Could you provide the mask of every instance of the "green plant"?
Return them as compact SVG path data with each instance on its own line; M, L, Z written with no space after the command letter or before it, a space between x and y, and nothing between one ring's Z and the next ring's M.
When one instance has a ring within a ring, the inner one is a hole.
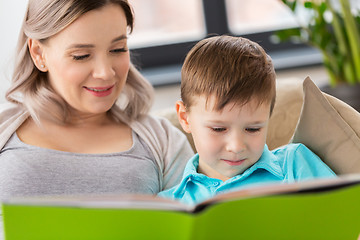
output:
M299 21L300 27L296 28L280 30L275 33L280 41L285 41L291 38L296 38L320 50L322 54L324 65L329 75L331 85L335 86L340 83L356 84L360 82L360 14L358 9L357 12L352 11L349 0L314 0L310 1L298 0L281 0L295 15ZM298 14L299 10L303 10L302 15L306 17L306 21L301 21Z

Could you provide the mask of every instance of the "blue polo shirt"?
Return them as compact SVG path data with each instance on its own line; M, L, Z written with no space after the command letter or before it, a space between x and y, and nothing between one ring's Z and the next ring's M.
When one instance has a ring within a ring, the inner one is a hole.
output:
M217 179L208 177L202 173L197 173L197 169L199 164L199 155L197 154L189 160L185 168L181 183L174 187L159 193L159 196L172 199L176 199L184 203L191 204L195 204L205 200L217 194L262 184L268 184L278 182L287 183L318 178L327 178L336 177L335 173L316 155L303 144L289 144L272 151L265 145L262 155L256 163L242 173L224 181Z

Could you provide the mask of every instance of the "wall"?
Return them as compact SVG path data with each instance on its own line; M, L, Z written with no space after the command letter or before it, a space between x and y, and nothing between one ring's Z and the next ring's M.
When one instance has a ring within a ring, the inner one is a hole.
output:
M16 46L18 36L19 32L26 8L27 0L0 0L0 30L1 34L0 39L0 103L5 101L4 95L6 91L10 84L10 81L13 69L13 57Z

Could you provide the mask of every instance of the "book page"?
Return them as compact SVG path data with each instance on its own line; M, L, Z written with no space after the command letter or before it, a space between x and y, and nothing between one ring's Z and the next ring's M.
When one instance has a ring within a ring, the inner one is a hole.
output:
M285 194L290 194L312 192L316 192L327 191L360 183L360 174L350 174L348 175L343 175L336 178L320 179L314 179L306 181L291 183L276 183L250 187L236 191L236 190L229 192L217 195L203 202L198 204L195 211L201 210L207 207L207 205L211 205L226 201L265 196Z
M57 196L35 197L28 197L8 199L3 201L3 204L14 205L23 205L46 206L60 206L84 208L106 208L110 209L112 208L117 209L121 208L126 209L146 209L161 210L184 211L192 211L192 207L170 199L161 198L154 195L131 194L129 195L96 195L66 196Z
M97 208L120 209L143 209L176 211L191 212L198 212L212 205L227 201L231 201L265 196L287 194L294 194L310 192L316 192L327 191L360 183L360 174L344 175L337 178L325 179L317 179L293 183L277 183L258 186L254 186L217 195L195 206L183 204L178 201L159 197L152 195L143 195L139 194L129 195L109 195L57 196L35 197L14 198L3 201L3 204L14 205L55 206L64 206L82 208Z

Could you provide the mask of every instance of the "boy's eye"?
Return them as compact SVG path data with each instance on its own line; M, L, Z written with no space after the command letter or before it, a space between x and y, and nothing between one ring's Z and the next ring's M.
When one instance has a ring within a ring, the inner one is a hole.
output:
M74 55L72 56L74 60L83 60L89 57L90 55L91 54L87 54L83 55Z
M118 48L116 49L110 50L111 53L119 53L126 52L129 50L125 48Z
M260 130L260 128L246 128L246 131L252 133L259 132Z
M221 132L226 131L226 128L220 127L214 127L216 128L211 128L212 131L217 132Z

